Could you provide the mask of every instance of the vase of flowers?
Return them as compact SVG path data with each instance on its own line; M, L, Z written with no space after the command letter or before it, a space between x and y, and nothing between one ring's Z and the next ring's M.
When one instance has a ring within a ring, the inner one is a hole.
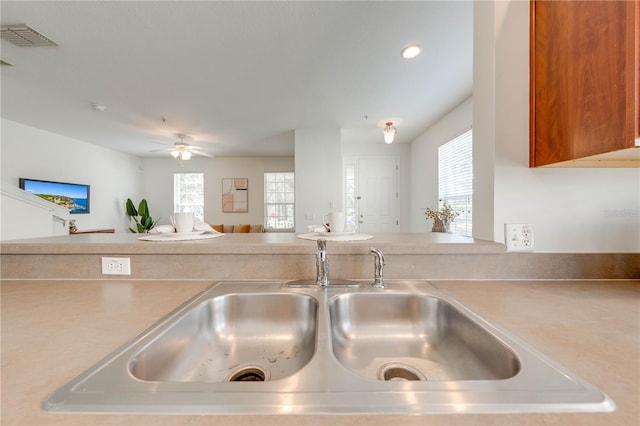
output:
M454 210L452 206L446 201L444 201L439 209L435 210L427 208L425 212L426 218L427 220L432 219L433 221L432 232L439 232L450 233L450 224L463 212Z
M450 220L446 219L433 218L434 222L432 228L432 232L435 232L450 233L450 224L451 224Z

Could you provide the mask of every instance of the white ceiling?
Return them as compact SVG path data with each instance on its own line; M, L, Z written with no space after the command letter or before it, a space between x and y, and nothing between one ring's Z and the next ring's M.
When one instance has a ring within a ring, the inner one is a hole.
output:
M1 1L1 25L25 23L57 43L59 47L18 47L2 39L0 58L14 66L1 68L1 113L4 118L98 145L144 157L168 154L148 152L168 147L176 140L175 133L185 133L193 137L188 142L215 156L274 155L293 155L295 128L341 128L343 142L382 143L384 121L397 122L397 142L411 142L433 122L471 95L473 76L473 1L326 1L230 2L206 1ZM410 43L421 43L424 53L412 60L401 59L400 50ZM92 102L107 106L103 113L92 108Z

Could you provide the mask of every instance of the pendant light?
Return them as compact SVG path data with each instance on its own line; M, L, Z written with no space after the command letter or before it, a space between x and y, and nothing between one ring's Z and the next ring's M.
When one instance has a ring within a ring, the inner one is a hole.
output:
M395 136L396 132L396 128L393 124L392 122L385 122L385 127L383 132L385 144L389 144L393 143Z

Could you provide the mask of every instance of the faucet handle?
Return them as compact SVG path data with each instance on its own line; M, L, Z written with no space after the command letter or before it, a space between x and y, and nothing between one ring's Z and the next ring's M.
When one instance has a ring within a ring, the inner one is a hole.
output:
M384 255L381 250L373 247L371 247L370 252L374 257L374 281L371 285L375 288L385 288L383 275L383 271L385 264L385 260Z
M384 267L385 262L385 258L383 253L380 249L373 247L370 248L370 253L374 255L376 259L376 261L379 261Z
M329 264L326 253L326 238L319 238L317 241L318 250L316 254L316 284L320 286L325 286L329 285Z

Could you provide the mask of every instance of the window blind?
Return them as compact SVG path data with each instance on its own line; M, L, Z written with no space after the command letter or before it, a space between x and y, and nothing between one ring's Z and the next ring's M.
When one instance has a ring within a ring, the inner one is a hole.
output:
M440 146L438 150L439 180L439 192L440 208L446 200L456 211L462 211L461 215L456 218L451 225L451 231L467 236L472 236L472 215L473 181L472 140L472 129L469 130Z

